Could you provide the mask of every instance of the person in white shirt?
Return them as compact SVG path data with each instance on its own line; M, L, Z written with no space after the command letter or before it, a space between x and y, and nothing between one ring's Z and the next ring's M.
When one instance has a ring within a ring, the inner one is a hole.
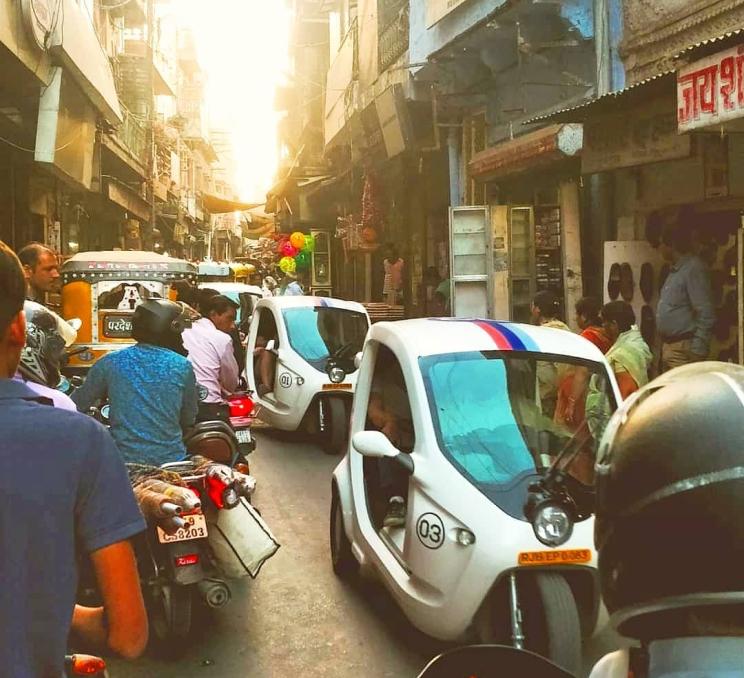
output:
M293 274L286 274L286 275L281 284L281 296L300 296L304 295L304 291L300 283L299 283L297 275Z
M225 398L237 390L239 382L239 369L234 353L232 339L228 333L235 325L237 306L225 296L217 295L207 300L203 305L202 311L204 316L195 322L183 332L183 341L194 370L199 389L199 420L218 418L225 420L230 418Z

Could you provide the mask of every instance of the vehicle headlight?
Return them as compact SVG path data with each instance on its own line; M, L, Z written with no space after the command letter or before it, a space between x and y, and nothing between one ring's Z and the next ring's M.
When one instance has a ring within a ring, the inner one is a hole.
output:
M462 546L470 546L475 543L475 535L470 531L466 529L462 528L458 528L456 532L456 542Z
M230 509L236 507L240 501L239 496L236 489L232 486L226 488L223 492L222 497L224 506L226 509Z
M547 503L537 509L533 521L533 528L535 535L540 542L547 546L555 547L564 544L571 536L573 529L573 522L567 510L558 504L552 503Z
M346 376L345 370L337 366L333 366L328 372L329 377L331 382L337 384L343 382Z

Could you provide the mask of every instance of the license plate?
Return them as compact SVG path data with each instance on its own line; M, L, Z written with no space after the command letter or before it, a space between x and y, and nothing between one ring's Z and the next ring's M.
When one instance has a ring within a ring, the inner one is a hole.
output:
M338 384L334 383L324 384L323 383L322 390L352 390L352 384L348 383L342 383Z
M246 443L250 443L252 439L250 429L239 429L235 431L235 432L238 443L244 444Z
M200 514L185 516L186 526L178 530L175 534L171 535L164 532L159 526L157 527L158 539L160 543L172 543L197 539L206 538L208 534L206 519L204 515Z
M520 552L517 563L521 566L567 565L580 564L585 564L591 562L592 554L590 549L575 549L572 550L536 551L530 552Z

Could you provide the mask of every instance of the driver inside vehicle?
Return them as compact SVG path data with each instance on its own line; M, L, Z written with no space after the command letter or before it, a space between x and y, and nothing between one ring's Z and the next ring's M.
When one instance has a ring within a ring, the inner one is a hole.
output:
M385 347L379 346L367 411L368 429L377 430L385 434L393 445L401 451L408 453L412 452L414 445L414 432L411 412L403 375L399 364L393 353ZM377 491L378 501L387 501L387 512L382 521L383 527L401 527L405 525L406 511L406 498L408 487L408 474L394 459L380 458L377 464Z
M253 354L253 363L257 394L261 397L273 392L276 368L276 357L275 352L266 349L270 341L274 341L274 349L278 348L278 332L272 312L264 307L260 312L260 316L255 347Z

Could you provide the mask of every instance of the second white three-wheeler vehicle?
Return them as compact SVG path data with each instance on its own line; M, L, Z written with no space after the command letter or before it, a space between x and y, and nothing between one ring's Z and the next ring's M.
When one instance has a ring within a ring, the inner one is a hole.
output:
M261 408L260 418L272 427L287 431L305 430L320 435L325 452L337 454L345 451L351 402L357 379L355 357L362 349L370 323L365 308L359 303L323 297L301 296L281 296L261 299L257 304L251 321L248 344L247 382Z
M620 397L615 380L601 352L585 339L566 331L485 320L424 319L373 324L366 342L359 371L347 454L333 473L330 534L333 567L338 575L350 576L361 566L376 572L413 625L438 639L505 643L539 652L573 673L580 668L582 638L594 632L600 604L593 546L593 483L595 454L601 434Z

